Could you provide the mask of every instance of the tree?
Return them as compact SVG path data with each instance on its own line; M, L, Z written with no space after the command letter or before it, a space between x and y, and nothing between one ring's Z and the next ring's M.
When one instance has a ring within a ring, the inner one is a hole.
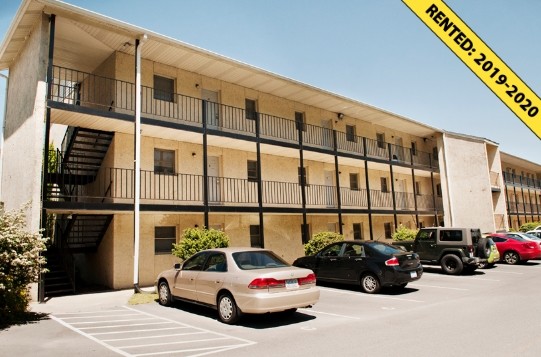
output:
M344 239L343 235L333 232L323 231L325 232L320 232L316 234L304 245L305 255L312 255L316 253L328 245L335 242L343 241Z
M45 258L39 254L46 249L46 243L49 238L44 238L40 232L28 232L26 228L26 216L24 212L29 206L28 204L17 210L0 214L0 320L9 320L18 315L27 311L30 300L29 289L29 284L38 282L40 273L44 273Z
M530 223L525 223L520 226L519 231L524 232L531 231L529 230L534 230L536 227L541 225L541 222L528 222Z
M173 244L172 254L183 260L202 250L213 248L217 248L228 247L230 242L229 237L222 231L213 229L199 228L186 228L183 232L182 240L177 244Z
M400 224L394 233L393 232L392 239L395 241L397 241L414 240L417 234L418 230L419 229L410 229Z

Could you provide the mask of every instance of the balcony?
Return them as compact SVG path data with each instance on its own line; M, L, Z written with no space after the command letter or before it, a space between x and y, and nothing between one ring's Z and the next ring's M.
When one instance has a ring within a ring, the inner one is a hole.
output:
M427 170L438 171L438 163L431 158L431 154L379 141L364 137L347 135L343 132L304 123L263 113L247 113L244 109L207 101L175 93L169 100L156 99L154 88L142 86L141 105L142 121L167 126L175 126L183 130L202 132L204 128L213 135L231 136L243 140L255 140L258 133L261 142L273 145L297 147L301 141L304 149L346 156L361 159L392 163ZM49 103L52 107L83 112L104 117L111 116L122 117L126 120L133 120L135 84L60 67L54 65ZM256 121L259 121L259 133L256 132Z
M207 201L209 206L221 206L240 211L259 207L258 194L258 181L227 177L207 177L205 185L205 176L185 173L165 174L142 170L140 174L141 184L141 204L162 205L205 206L205 186L207 190ZM123 204L132 204L134 197L134 169L102 167L95 177L78 174L59 165L57 173L50 172L47 177L47 203L71 202L83 205L90 203ZM262 207L302 209L302 187L296 182L262 181ZM371 209L393 210L393 193L374 190L368 191L364 189L354 190L343 187L340 190L342 209L368 209L368 194L370 195ZM337 188L333 186L310 184L305 186L306 209L338 209ZM417 195L416 199L412 193L395 192L396 210L414 211L417 201L417 211L435 211L433 195Z
M536 179L513 174L508 172L503 172L503 176L504 178L505 184L511 185L517 187L527 188L532 189L541 190L541 180Z

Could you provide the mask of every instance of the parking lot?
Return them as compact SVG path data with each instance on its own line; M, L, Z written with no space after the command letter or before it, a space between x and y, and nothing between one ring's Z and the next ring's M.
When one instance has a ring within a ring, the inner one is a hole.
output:
M13 327L0 333L0 341L5 352L12 350L17 355L61 355L68 351L87 356L139 356L164 355L187 356L215 355L224 356L274 356L278 355L299 356L339 354L343 356L400 356L405 355L428 356L453 356L466 354L473 356L507 356L511 355L538 356L541 350L541 341L538 337L541 329L541 313L538 307L541 296L541 262L535 261L515 266L500 264L493 269L481 270L472 275L460 276L443 275L439 268L426 267L422 278L402 291L384 290L382 294L370 295L362 293L355 287L322 285L320 301L311 309L300 309L291 318L280 315L247 316L234 326L219 323L213 310L182 303L170 308L161 306L156 303L126 306L128 292L122 292L126 297L113 299L111 293L85 297L90 303L86 303L79 297L66 297L54 299L37 307L43 311L50 310L48 319L30 325ZM27 339L34 341L34 349L20 348L15 351Z

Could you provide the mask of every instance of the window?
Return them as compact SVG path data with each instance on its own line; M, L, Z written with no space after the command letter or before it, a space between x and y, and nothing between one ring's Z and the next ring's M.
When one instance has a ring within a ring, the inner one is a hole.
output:
M359 190L359 178L357 173L351 173L349 174L350 182L350 189L353 190Z
M441 184L437 184L436 187L436 193L438 197L442 197L442 191Z
M381 188L381 192L388 192L387 178L386 177L382 177L380 178Z
M344 244L340 242L332 245L321 252L321 256L326 257L334 257L339 256L343 245Z
M227 272L227 263L226 259L225 254L221 253L210 253L206 263L204 267L203 268L204 271L215 272Z
M245 99L245 105L246 119L250 119L253 120L257 119L257 115L256 102L255 100L247 99Z
M438 161L438 149L437 147L433 147L432 152L432 158L434 161Z
M304 185L308 185L307 167L306 169L306 167L300 168L302 167L298 167L298 179L299 185L303 186L303 181L304 183Z
M377 133L376 135L377 147L383 149L385 149L385 137L384 133Z
M417 146L416 142L411 142L411 151L412 155L415 155L413 156L417 155Z
M357 142L356 129L357 128L353 125L346 125L346 140L350 142Z
M421 195L420 182L415 182L415 191L416 195Z
M209 253L207 252L200 252L195 255L187 260L185 262L182 266L182 270L199 271L203 270L203 267Z
M360 240L364 239L363 238L362 225L362 223L354 223L353 226L353 239Z
M260 226L258 225L250 225L249 230L250 228L250 241L251 247L263 248L263 242L261 238L260 230Z
M301 235L302 243L305 244L310 240L310 225L308 224L305 225L301 224Z
M385 238L392 238L392 228L391 223L387 223L389 222L385 223L384 224Z
M306 131L305 115L301 112L295 112L295 117L296 129L299 130Z
M247 175L248 181L255 182L259 181L258 180L258 174L257 165L257 161L249 160L247 162Z
M171 150L154 149L154 172L156 173L175 174L175 151Z
M172 249L172 245L176 243L176 226L164 226L162 227L155 227L155 253L158 254L165 253L170 254Z
M418 240L427 241L435 241L436 231L437 230L420 230L418 234Z
M154 99L162 100L172 102L174 101L174 80L169 78L162 77L154 74Z
M440 241L462 241L462 231L460 230L444 230L440 231Z

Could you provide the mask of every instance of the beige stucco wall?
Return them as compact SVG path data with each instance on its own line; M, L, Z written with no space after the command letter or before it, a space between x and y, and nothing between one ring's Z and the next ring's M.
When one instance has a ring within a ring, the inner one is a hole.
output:
M490 232L495 230L488 160L484 140L447 134L443 138L445 160L441 168L442 189L446 208L445 225L459 227L478 227L484 232Z
M46 86L45 80L46 74L48 42L48 18L43 16L40 22L36 24L26 42L25 46L19 55L18 59L9 70L9 89L4 131L2 194L6 210L17 209L23 204L28 202L32 203L27 219L29 224L28 228L34 231L40 228L41 207L40 203L44 130Z

